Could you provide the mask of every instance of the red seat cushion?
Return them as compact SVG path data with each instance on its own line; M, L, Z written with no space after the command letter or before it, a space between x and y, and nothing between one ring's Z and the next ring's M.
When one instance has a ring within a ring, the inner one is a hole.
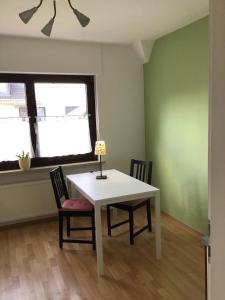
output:
M74 199L68 199L64 201L62 205L62 209L59 209L64 211L66 210L81 211L92 211L94 207L87 199L83 198L78 198Z

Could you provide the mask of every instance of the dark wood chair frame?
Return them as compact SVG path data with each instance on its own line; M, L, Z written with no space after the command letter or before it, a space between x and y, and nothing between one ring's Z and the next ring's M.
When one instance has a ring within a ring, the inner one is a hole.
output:
M95 231L94 207L92 211L86 211L66 210L62 210L61 199L64 198L65 200L70 198L67 189L64 178L62 168L61 166L60 166L50 171L50 176L52 184L56 202L58 210L59 224L59 246L62 250L63 246L63 243L84 243L93 245L93 250L96 250ZM92 240L85 240L67 238L66 240L63 236L64 218L66 216L67 224L67 237L70 237L70 231L91 230L92 232ZM70 217L91 217L91 227L71 227Z
M151 232L152 231L151 212L151 206L150 199L146 199L136 205L130 206L132 205L127 205L126 202L107 205L107 219L108 231L108 235L111 236L111 231L112 229L127 223L129 223L130 241L130 245L134 244L134 238L142 232L147 229ZM135 177L135 178L140 180L149 184L151 184L152 170L152 161L147 161L131 159L130 176ZM147 220L147 225L146 225L140 229L138 231L134 232L134 211L143 206L146 206ZM129 216L127 220L117 223L113 225L111 223L111 215L110 208L112 207L117 208L128 212Z

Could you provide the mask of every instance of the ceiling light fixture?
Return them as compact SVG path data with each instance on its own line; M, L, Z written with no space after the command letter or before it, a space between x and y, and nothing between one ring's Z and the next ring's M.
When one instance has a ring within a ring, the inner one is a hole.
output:
M20 13L19 14L20 19L26 24L29 22L32 17L41 6L43 2L43 0L40 0L40 3L36 6L30 9ZM85 15L73 7L71 3L71 0L68 0L68 3L70 7L75 15L81 26L84 27L88 25L90 21L90 18ZM47 36L50 37L52 29L56 15L56 2L57 1L53 0L54 14L53 16L47 24L42 28L41 32Z

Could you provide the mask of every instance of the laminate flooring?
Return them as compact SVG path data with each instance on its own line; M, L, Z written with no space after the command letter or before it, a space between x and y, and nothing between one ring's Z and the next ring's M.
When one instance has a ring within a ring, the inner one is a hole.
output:
M162 241L162 260L156 260L155 255L154 226L154 215L153 219L153 233L145 232L135 238L135 245L129 246L128 223L114 230L112 238L107 236L106 215L103 211L103 236L105 271L104 277L98 278L96 267L96 254L91 245L83 244L64 244L64 249L60 250L58 246L58 227L57 220L49 220L45 222L19 225L1 229L0 234L0 300L47 300L127 300L131 299L144 300L204 300L204 250L201 244L201 236L180 223L165 215L161 215ZM135 221L137 228L145 223L145 211L141 209L135 213ZM125 218L125 214L121 211L117 217L117 221ZM87 218L75 223L87 223ZM86 234L81 231L80 236ZM72 232L78 236L78 232Z

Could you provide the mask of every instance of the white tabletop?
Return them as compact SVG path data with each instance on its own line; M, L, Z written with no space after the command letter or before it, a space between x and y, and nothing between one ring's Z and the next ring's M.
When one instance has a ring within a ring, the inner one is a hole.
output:
M99 175L99 172L93 172L77 174L69 175L68 174L67 179L73 183L76 189L80 192L95 205L99 202L101 202L101 205L118 202L123 201L129 200L133 200L142 198L147 198L152 196L159 190L152 186L114 169L110 170L103 171L103 175L107 175L107 179L103 180L97 180L95 175Z

